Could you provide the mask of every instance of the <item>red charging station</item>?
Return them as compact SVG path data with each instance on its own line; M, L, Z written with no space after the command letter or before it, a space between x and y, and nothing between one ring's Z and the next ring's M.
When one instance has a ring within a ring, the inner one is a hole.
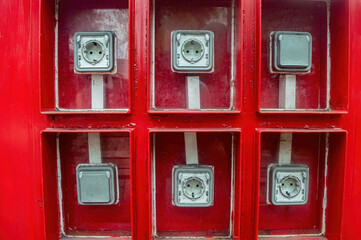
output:
M281 0L182 0L20 0L0 3L0 42L5 48L5 54L0 60L0 120L1 124L0 153L0 239L245 239L358 239L361 234L361 200L360 125L360 66L361 4L354 0L325 0L303 1Z

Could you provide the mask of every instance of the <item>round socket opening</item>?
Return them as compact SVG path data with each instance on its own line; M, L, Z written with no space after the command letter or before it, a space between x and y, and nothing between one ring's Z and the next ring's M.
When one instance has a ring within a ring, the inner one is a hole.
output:
M292 176L287 176L281 180L280 189L281 194L286 197L288 198L292 198L296 196L300 193L301 189L301 184L300 180L296 177Z
M187 179L183 182L183 192L186 197L193 200L200 198L204 193L204 184L202 180L196 177L192 177Z
M102 45L99 41L93 40L86 43L83 49L83 53L84 59L88 62L93 64L97 63L102 60L102 59L104 56L104 51Z
M183 45L182 44L182 49L181 51L184 58L185 59L189 62L194 63L198 61L203 57L204 53L204 48L203 44L199 41L195 39L190 39L186 41L185 41Z

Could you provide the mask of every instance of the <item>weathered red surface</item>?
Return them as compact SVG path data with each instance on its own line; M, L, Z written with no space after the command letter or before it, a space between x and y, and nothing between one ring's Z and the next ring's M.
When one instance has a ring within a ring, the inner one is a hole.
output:
M263 96L269 94L262 91L260 79L261 65L262 14L260 0L235 1L238 24L236 28L236 79L241 84L236 85L237 101L239 113L221 114L170 114L162 115L148 114L149 109L150 28L152 2L141 0L129 0L129 82L130 90L129 99L120 99L115 92L113 106L130 106L130 114L99 114L95 113L55 114L55 74L54 53L55 1L37 0L0 1L0 41L4 54L0 61L0 150L1 167L0 172L0 239L59 239L59 208L57 195L56 154L54 147L57 132L88 131L133 129L134 141L130 141L131 145L130 174L131 186L130 191L131 233L134 239L150 239L152 235L151 152L149 129L222 129L242 129L237 169L240 173L236 183L235 193L239 201L235 202L234 223L234 237L247 240L256 239L263 212L259 207L261 137L264 131L277 132L287 129L297 132L330 132L331 137L330 148L334 154L329 156L329 184L326 214L326 239L358 239L361 234L361 187L361 149L360 121L361 86L359 82L361 78L360 62L361 46L360 38L361 32L361 3L354 0L344 1L332 0L330 25L331 33L331 87L330 112L320 111L303 111L299 114L279 113L268 114L258 113L264 102ZM75 102L65 96L63 100L64 106L74 106ZM71 8L74 1L59 1ZM80 95L81 100L79 106L85 106L85 95ZM115 86L125 97L127 89ZM324 239L312 237L298 237L294 239ZM315 107L314 103L305 102L305 106ZM68 90L75 91L65 84L64 93ZM85 1L76 1L76 5L85 4ZM41 134L47 128L55 129ZM62 70L70 74L69 67ZM310 99L318 99L313 94ZM64 54L60 59L67 60ZM197 6L201 12L202 6Z

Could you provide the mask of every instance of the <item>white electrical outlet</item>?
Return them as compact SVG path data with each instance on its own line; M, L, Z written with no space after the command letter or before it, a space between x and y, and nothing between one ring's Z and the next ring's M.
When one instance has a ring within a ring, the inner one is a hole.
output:
M115 36L113 32L79 32L74 35L74 71L77 73L87 73L91 74L100 73L113 73L116 67L115 60Z
M173 204L180 207L207 207L213 205L214 193L214 171L212 166L206 166L198 165L194 166L188 165L180 165L173 168L172 182L173 200Z
M307 203L308 199L309 177L309 171L308 167L304 165L292 164L283 165L277 164L270 164L268 167L267 177L268 181L267 186L267 197L268 203L271 203L275 205L302 205Z
M214 36L213 32L204 30L178 30L172 32L171 36L172 42L171 47L172 45L172 57L171 55L172 63L172 70L176 72L182 72L186 73L189 72L193 73L200 72L213 72L214 52Z
M78 198L78 203L82 205L110 205L115 204L119 201L118 182L118 169L116 165L110 163L104 164L98 163L96 164L79 164L76 169L77 192Z
M306 74L310 72L312 65L312 35L307 32L280 31L279 31L277 32L272 32L270 36L270 72L273 73L296 74Z

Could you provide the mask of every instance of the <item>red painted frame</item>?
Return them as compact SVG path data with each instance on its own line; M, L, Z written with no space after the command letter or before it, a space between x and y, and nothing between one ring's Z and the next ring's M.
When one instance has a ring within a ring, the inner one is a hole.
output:
M151 210L150 166L148 152L148 128L242 128L242 159L241 163L242 179L241 206L238 214L240 227L237 231L240 240L257 239L258 203L257 135L254 130L258 128L287 129L344 129L348 132L347 141L343 195L338 195L339 200L334 201L335 207L342 202L343 208L330 208L330 213L338 217L337 221L330 222L329 228L335 230L328 235L332 239L358 239L361 234L360 192L361 150L361 120L360 115L361 105L361 77L360 60L361 48L360 40L361 30L361 4L354 0L348 0L344 5L343 13L332 23L335 27L346 28L349 41L346 46L335 44L331 54L343 53L340 62L350 70L347 76L348 89L337 94L348 95L347 113L339 114L317 112L313 113L285 114L258 114L257 71L258 58L256 54L259 37L256 24L259 19L258 2L251 0L236 1L237 5L242 6L242 27L238 30L242 36L241 48L243 53L236 68L241 68L242 86L242 112L238 114L166 115L148 115L147 81L149 72L149 29L150 5L148 0L136 0L129 5L130 15L133 15L134 27L130 35L134 43L130 56L132 60L131 72L133 76L131 86L131 114L126 115L81 113L77 114L41 114L40 110L53 110L54 103L52 98L53 86L53 71L54 59L52 55L54 38L53 31L55 21L45 21L54 17L54 0L20 0L18 1L0 1L0 10L2 16L0 23L0 42L4 47L11 43L17 47L8 47L0 61L0 117L0 141L2 165L0 174L0 239L58 239L56 212L49 216L45 210L51 201L57 201L53 194L48 194L46 190L54 180L54 176L42 170L51 167L42 164L43 150L49 147L41 144L41 131L48 128L63 129L81 129L132 128L134 133L134 158L132 176L132 235L134 239L152 239ZM345 79L340 73L334 72L335 79ZM316 239L314 238L298 237L293 239Z

